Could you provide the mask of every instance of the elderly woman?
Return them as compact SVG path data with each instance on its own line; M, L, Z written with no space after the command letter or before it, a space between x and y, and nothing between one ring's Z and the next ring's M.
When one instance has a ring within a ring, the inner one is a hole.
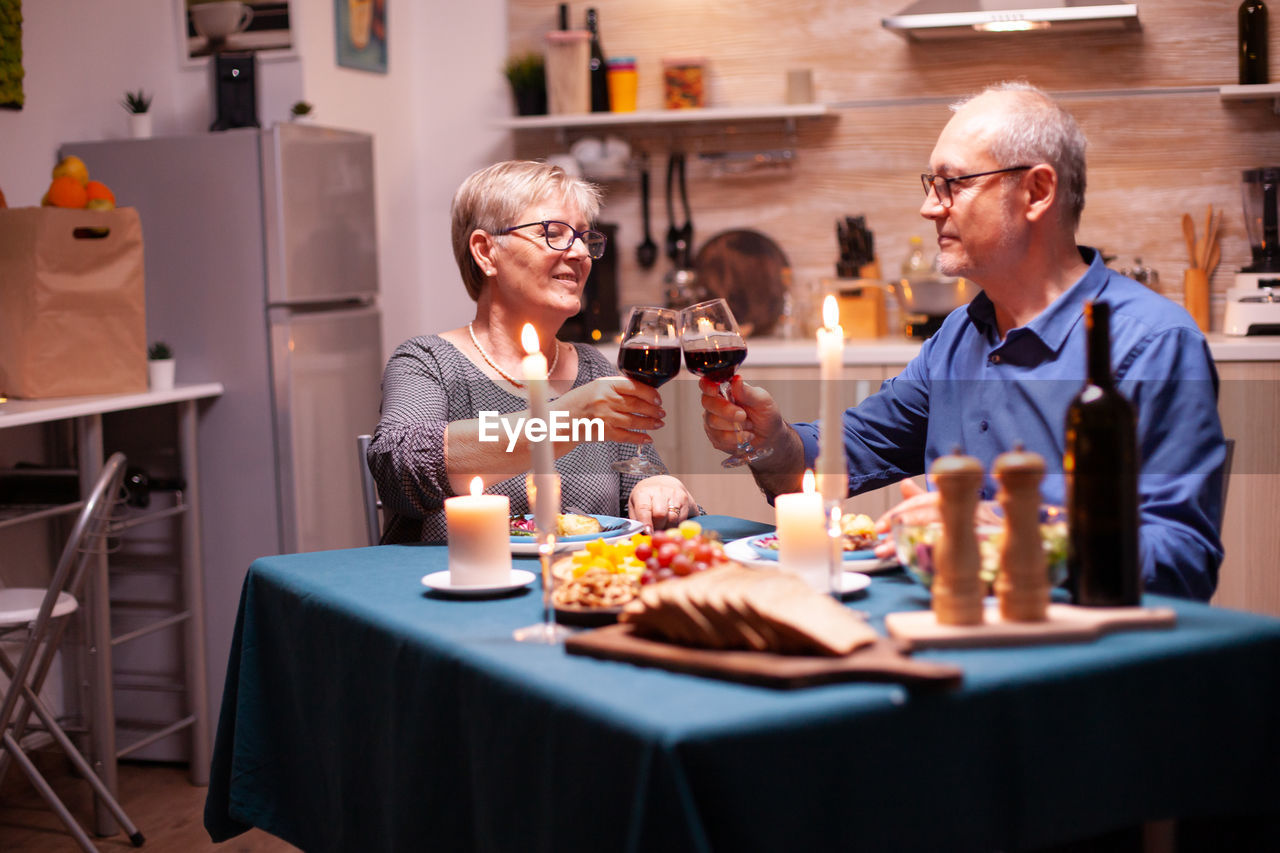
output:
M506 431L498 429L499 441L482 441L481 411L529 417L527 389L522 379L522 327L532 324L549 368L551 410L567 412L568 419L600 419L604 441L552 443L562 484L562 506L593 514L624 515L657 528L672 527L699 510L681 481L667 473L642 479L616 473L611 463L635 454L627 445L645 444L644 453L661 465L645 432L662 427L664 414L657 390L618 376L614 367L590 345L560 342L555 338L563 323L580 310L583 290L594 260L605 252L605 236L589 228L599 209L599 190L551 165L526 160L497 163L466 178L452 203L452 245L467 293L476 303L475 319L462 328L408 340L395 350L384 372L382 415L367 456L388 518L383 542L445 542L447 534L442 502L449 496L467 492L473 476L482 476L486 492L508 495L513 513L530 512L524 477L531 468L531 441L522 431L511 447Z

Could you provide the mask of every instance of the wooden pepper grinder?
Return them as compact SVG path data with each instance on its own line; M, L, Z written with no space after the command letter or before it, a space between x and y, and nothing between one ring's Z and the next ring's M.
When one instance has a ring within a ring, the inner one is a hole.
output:
M942 525L942 533L934 549L935 576L932 586L932 609L939 624L954 625L978 625L983 623L983 587L980 577L980 559L975 526L975 512L983 477L982 464L974 457L957 454L937 458L930 469L940 494L939 509Z
M1017 445L1014 451L1000 455L994 463L993 475L1001 485L997 497L1004 513L1006 532L1000 556L1000 570L996 584L1001 616L1005 621L1035 622L1046 621L1050 590L1040 531L1040 484L1046 471L1043 457Z

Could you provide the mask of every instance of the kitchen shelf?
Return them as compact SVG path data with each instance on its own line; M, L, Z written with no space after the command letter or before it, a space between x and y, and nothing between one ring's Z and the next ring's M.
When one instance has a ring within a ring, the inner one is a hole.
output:
M1241 101L1272 100L1274 112L1280 116L1280 83L1270 83L1268 84L1226 85L1219 87L1219 93L1222 100L1227 101Z
M705 123L782 120L792 126L797 119L822 117L831 113L825 104L810 104L704 108L672 110L652 110L616 113L596 113L511 117L500 120L499 125L514 130L588 128L642 125L671 125Z

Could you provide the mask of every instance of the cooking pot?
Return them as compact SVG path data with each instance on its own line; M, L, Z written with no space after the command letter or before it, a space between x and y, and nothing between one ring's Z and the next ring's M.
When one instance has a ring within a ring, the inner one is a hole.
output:
M977 285L964 278L948 279L925 278L905 279L890 284L904 314L926 315L932 317L946 316L954 309L970 302L981 290Z

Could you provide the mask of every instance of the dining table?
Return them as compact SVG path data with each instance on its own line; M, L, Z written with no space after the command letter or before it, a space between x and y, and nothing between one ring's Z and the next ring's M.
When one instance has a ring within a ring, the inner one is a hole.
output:
M244 581L218 723L204 821L214 842L256 826L307 851L510 850L533 851L1000 851L1033 850L1156 821L1275 815L1280 811L1280 619L1150 594L1142 603L1175 611L1174 627L1113 632L1089 642L915 651L913 658L959 667L962 679L941 687L855 680L782 689L569 654L563 644L516 643L512 631L543 619L540 584L488 597L455 598L424 587L422 578L449 566L446 546L387 546L265 557L253 562ZM882 634L887 613L928 609L928 592L901 571L888 570L843 605L862 612ZM727 541L766 532L768 524L710 515L699 521ZM516 557L516 567L537 572L537 559Z

